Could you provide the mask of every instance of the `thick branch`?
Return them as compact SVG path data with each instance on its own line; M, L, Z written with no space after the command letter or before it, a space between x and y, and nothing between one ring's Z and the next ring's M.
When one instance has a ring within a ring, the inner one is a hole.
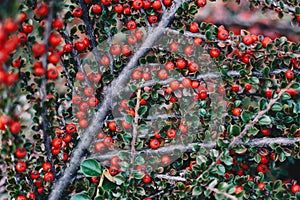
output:
M52 170L54 173L54 168L52 160L51 145L50 136L48 133L47 129L49 125L47 119L46 120L47 111L47 107L44 106L44 102L46 101L47 93L46 84L47 86L47 78L48 77L44 76L41 84L41 88L40 91L42 96L41 107L42 109L43 107L42 115L41 113L42 123L43 139L46 151L47 158L48 162L50 162L53 167ZM44 44L48 44L46 46L46 52L42 55L41 59L43 66L46 72L48 70L48 66L47 57L49 47L48 42L49 37L51 32L51 28L53 17L53 1L51 0L47 3L49 3L49 8L50 8L47 19L46 20L46 25L44 35Z
M153 45L163 33L165 28L170 22L174 16L177 10L181 5L183 1L181 0L177 0L173 2L173 7L169 10L164 13L161 20L156 28L151 31L141 46L138 50L133 56L118 77L114 79L109 87L106 91L104 99L102 102L102 105L97 112L90 123L90 125L85 131L82 135L79 142L77 146L73 151L70 161L69 167L65 171L61 178L53 185L51 192L49 196L49 200L55 200L59 199L61 195L70 182L71 178L75 175L77 170L86 151L91 144L95 135L102 125L107 113L112 105L112 99L117 96L130 76L131 72L135 69L138 64L139 59L147 53Z

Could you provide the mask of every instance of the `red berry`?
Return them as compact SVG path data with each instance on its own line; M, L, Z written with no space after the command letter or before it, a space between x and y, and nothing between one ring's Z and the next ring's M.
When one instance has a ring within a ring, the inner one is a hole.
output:
M159 0L154 0L152 3L152 8L156 9L157 10L161 8L162 6L161 1Z
M42 165L43 170L46 172L50 171L52 167L52 165L48 162L44 162Z
M95 4L93 5L91 11L92 9L92 12L97 14L101 13L102 9L101 5L99 4Z
M232 110L232 114L235 116L240 116L242 112L242 109L240 108L235 108Z
M17 165L15 166L18 173L21 173L25 171L27 167L26 162L24 161L19 161L15 164Z
M111 1L112 0L101 0L102 4L105 5L110 5Z
M34 54L34 56L40 56L46 52L46 46L44 44L40 43L35 43L32 48L32 50Z
M67 124L66 127L66 132L70 134L74 133L75 131L76 133L76 128L75 124Z
M98 152L102 152L106 147L103 142L96 142L95 145L95 150Z
M169 138L175 138L176 136L176 130L174 129L169 129L168 131L167 129L166 136Z
M253 37L252 39L251 35L245 35L242 39L243 43L247 45L249 45L253 43Z
M126 26L128 30L132 30L136 29L136 22L133 20L129 20L126 24Z
M141 9L143 7L143 3L142 0L134 0L132 4L133 8L137 10Z
M24 158L26 156L27 152L25 148L17 148L15 154L17 158Z
M144 183L150 183L151 181L152 180L150 175L146 174L145 174L142 180L143 180Z
M52 145L52 147L57 148L61 148L62 144L62 142L63 142L61 138L54 138L51 143Z
M196 3L199 7L204 7L206 4L206 0L197 0Z
M122 5L120 4L118 4L114 6L114 11L118 13L122 13L124 9Z
M289 79L293 79L294 75L294 72L291 70L287 70L285 74L286 78Z
M158 17L156 15L152 14L149 16L148 17L148 21L152 24L156 23L158 21Z
M170 160L171 161L169 156L165 155L161 157L161 161L162 165L166 166L170 164Z
M51 172L47 172L46 174L45 172L44 179L46 182L53 182L55 178L53 173Z
M18 133L21 129L21 125L20 122L16 121L15 121L11 123L10 127L10 131L14 134Z
M215 58L219 56L220 54L220 50L216 48L212 48L210 51L210 56L213 58Z
M293 186L292 184L291 190L294 194L298 193L300 190L300 185L298 184L294 184Z
M268 37L264 37L261 43L262 43L262 46L266 48L267 45L271 43L272 43L272 39Z
M264 136L269 136L271 132L270 133L270 129L262 129L261 131Z
M252 89L252 84L245 84L244 88L247 92L248 91Z
M106 136L103 140L104 145L108 147L112 145L113 141L113 138L110 136Z
M160 144L159 140L155 139L152 139L150 142L150 147L153 149L155 149L159 148Z
M199 26L197 22L192 22L189 29L190 31L190 32L194 33L198 32L199 28Z
M180 69L184 69L186 67L187 63L187 62L184 58L180 58L176 60L176 66Z
M115 176L119 171L117 167L113 166L112 165L109 169L109 173L113 176Z
M239 90L239 85L232 85L231 89L232 91L237 93Z
M72 11L73 16L76 17L81 17L83 13L82 9L78 7L76 8Z
M34 13L38 16L45 16L47 15L49 11L49 7L48 5L44 3L40 3L40 5L39 3L35 9L34 8Z
M162 70L159 70L157 74L160 80L164 80L168 78L168 72L164 69L160 69Z
M223 26L219 27L218 32L218 39L223 40L224 40L228 39L229 35L228 31L223 27L221 27Z
M259 164L257 168L257 171L260 172L265 173L269 171L268 167L266 166L268 165L263 164Z
M265 91L265 95L269 98L272 98L273 92L273 90L267 88Z
M120 159L118 156L113 156L111 159L111 164L116 167L118 167L120 163L121 160Z

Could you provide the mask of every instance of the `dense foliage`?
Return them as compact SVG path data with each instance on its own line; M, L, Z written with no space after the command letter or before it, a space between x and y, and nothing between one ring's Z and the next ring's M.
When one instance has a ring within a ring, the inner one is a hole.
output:
M146 199L300 199L300 179L292 171L299 164L300 154L300 83L299 66L300 50L299 35L300 9L298 0L277 1L263 0L244 2L218 2L202 0L90 0L41 1L30 0L2 2L0 18L0 130L1 136L0 179L0 197L19 200L34 199ZM262 10L279 21L288 21L288 25L279 25L273 21L270 28L263 27L267 22L249 27L241 19L230 22L229 12L242 13L249 18L249 24L256 20L251 18L252 10ZM263 28L268 36L259 33ZM217 3L220 7L210 8Z

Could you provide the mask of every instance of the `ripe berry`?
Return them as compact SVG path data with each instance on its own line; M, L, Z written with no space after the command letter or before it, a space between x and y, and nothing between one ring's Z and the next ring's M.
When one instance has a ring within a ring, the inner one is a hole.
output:
M101 5L99 4L95 4L93 5L91 11L92 9L92 12L97 14L101 13L102 9Z
M180 69L184 69L186 67L187 63L187 62L184 58L180 58L176 60L176 66Z
M51 172L47 172L44 176L44 180L47 182L53 182L55 178L53 173Z
M199 68L199 65L195 62L191 62L188 64L188 68L191 73L197 72Z
M168 131L167 129L166 136L169 138L175 138L176 136L176 130L174 129L169 129Z
M21 129L21 125L20 122L16 121L15 121L11 123L10 127L10 131L14 134L18 133Z
M294 184L293 186L292 184L291 190L294 194L298 193L300 190L300 185L298 184Z
M253 43L253 39L252 39L251 35L245 35L242 39L243 43L247 45L251 45Z
M35 9L34 8L34 13L38 16L45 16L47 15L49 11L49 7L48 5L44 3L40 3L40 5L39 3Z
M46 46L44 44L40 43L35 43L32 48L32 49L34 56L40 56L46 52Z
M235 194L238 194L242 192L243 190L243 186L236 186L235 190Z
M159 0L154 0L154 2L152 4L152 8L156 9L157 10L161 8L162 6L161 1Z
M261 131L264 136L269 136L271 132L270 133L270 129L262 129Z
M111 159L111 164L116 167L118 167L120 163L121 160L120 159L118 156L113 156Z
M152 180L150 175L146 174L145 174L142 180L143 180L144 183L150 183L151 181Z
M113 166L112 165L109 169L109 173L113 176L115 176L119 171L117 167Z
M142 0L134 0L132 4L133 8L137 10L141 9L143 7L143 3Z
M185 88L191 87L192 82L190 78L184 78L182 81L182 86Z
M46 172L50 171L52 167L52 165L48 162L44 162L42 165L43 170Z
M54 138L51 143L52 145L52 147L57 148L61 148L62 144L62 142L63 142L61 138Z
M146 9L150 8L151 6L151 1L149 0L143 0L143 8Z
M48 70L47 73L47 77L52 80L58 79L57 78L59 74L58 71L56 68L52 68Z
M165 166L169 165L170 163L170 157L166 155L165 155L161 157L161 163Z
M268 98L272 98L273 92L274 91L268 88L265 90L265 94Z
M170 6L172 4L172 0L163 0L164 5L166 6Z
M78 7L76 8L72 11L73 16L76 17L81 17L83 13L82 9Z
M201 45L203 41L202 38L194 38L193 41L194 41L194 45L199 46Z
M266 48L267 45L271 43L272 43L272 39L268 37L264 37L261 43L262 43L262 46Z
M153 149L155 149L159 148L160 144L159 140L155 139L152 139L150 142L150 147Z
M24 196L22 195L18 195L20 196L17 196L16 200L26 200L28 199Z
M257 168L257 171L260 172L264 173L268 172L269 169L268 169L267 165L263 164L259 164Z
M149 23L153 24L157 22L158 21L158 17L156 15L152 14L149 16L148 15L148 19Z
M189 56L193 54L194 50L194 48L190 45L189 45L185 47L184 50L184 54Z
M286 78L289 79L293 79L294 75L294 72L291 70L287 70L285 74Z
M95 96L91 96L93 97L89 97L88 102L87 101L88 106L92 107L96 107L98 105L99 101Z
M232 91L237 93L239 90L239 85L232 85L231 89Z
M120 4L118 4L114 6L114 11L117 13L122 13L124 9L122 5Z
M199 28L199 26L197 22L192 22L189 28L190 32L194 33L198 32Z
M114 121L112 121L108 123L108 128L113 131L116 131L116 122Z
M240 108L235 108L232 110L232 114L235 116L240 116L242 112L242 109Z
M19 161L15 164L17 165L15 166L18 173L21 173L25 171L27 167L26 162L24 161Z
M24 158L26 156L27 152L25 148L17 148L15 154L17 158Z
M98 152L102 152L106 147L103 142L96 142L95 145L95 150Z
M204 7L206 4L206 0L197 0L196 4L200 7Z
M219 56L220 54L220 50L216 48L212 48L210 51L210 56L213 58L215 58Z
M67 124L66 127L66 132L70 134L74 133L75 131L76 133L76 128L75 124Z
M175 80L172 80L170 83L170 88L173 90L177 90L180 86L180 85L179 81Z
M112 145L113 141L113 138L110 136L106 136L103 140L104 145L108 147Z
M205 90L201 90L198 94L198 98L202 100L206 99L207 97L207 92Z
M229 34L227 30L222 26L218 28L218 39L222 40L226 40L228 38Z
M244 88L247 92L248 91L252 89L252 84L245 84Z
M129 20L126 24L126 26L128 30L132 30L136 29L136 22L133 20Z
M112 0L101 0L102 4L105 5L110 5L111 1Z
M63 136L62 140L67 143L71 142L72 138L73 137L69 134L67 134Z
M64 26L64 21L58 18L57 18L53 20L52 24L53 28L58 29L62 29Z
M157 74L160 80L164 80L168 78L168 72L164 69L160 69L162 70L159 70Z

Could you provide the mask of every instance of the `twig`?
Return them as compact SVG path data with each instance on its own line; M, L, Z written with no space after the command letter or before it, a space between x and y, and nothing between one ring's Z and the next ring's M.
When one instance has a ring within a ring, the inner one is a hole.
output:
M189 143L188 145L178 144L162 147L156 150L150 150L152 149L136 151L135 155L144 154L165 154L163 155L171 154L173 153L175 149L180 151L183 152L190 152L193 150L194 146L198 146L203 148L210 149L216 147L216 143L215 141L211 141L209 142L205 142ZM292 138L277 137L275 138L259 138L253 139L245 143L240 141L237 142L236 145L241 145L247 147L266 147L270 145L271 144L278 144L282 146L291 146L295 144L296 142L300 142L300 137ZM128 151L124 151L121 150L117 151L113 151L103 155L103 153L99 154L92 154L89 158L94 158L100 161L108 160L112 157L116 155L121 152L130 152ZM226 141L228 140L223 140Z
M164 174L159 174L155 175L156 178L167 179L165 180L174 181L179 181L186 182L187 180L185 178L177 176L172 176Z
M47 161L51 163L53 173L55 172L54 167L52 160L51 145L50 136L48 133L47 129L49 125L47 120L46 117L47 113L47 109L48 108L43 105L46 100L47 94L46 83L47 85L47 78L45 75L44 77L41 84L41 90L40 90L42 97L41 106L43 109L43 111L41 115L42 121L43 138L47 156ZM48 68L47 57L48 47L49 49L48 40L50 35L52 22L53 18L53 3L55 3L51 0L48 2L49 6L49 11L48 16L46 20L46 24L44 36L44 43L47 44L46 47L46 53L43 54L41 58L42 63L45 70L46 72Z
M140 107L141 91L141 89L138 89L136 98L135 115L133 126L132 136L131 147L131 162L132 164L134 163L136 148L135 150L136 141L138 133L137 129L138 127L138 123L139 117L138 110ZM134 165L132 165L132 169L131 172L133 171L134 167Z
M193 33L188 31L184 31L183 34L185 36L191 37L193 38L197 37L201 38L205 40L207 40L206 36L200 33ZM288 55L286 56L293 54L293 57L298 58L300 58L300 54L295 53L291 52L286 52L279 50L278 49L278 53L285 55ZM232 40L226 40L222 41L216 38L212 41L217 42L223 42L236 46L237 44ZM179 35L182 34L182 33L177 30L176 30L169 28L165 28L165 31L171 32L171 33ZM250 47L252 47L251 45Z
M220 194L225 196L227 198L234 200L238 200L238 198L228 193L221 191L216 188L211 188L213 187L206 186L205 188L211 191L217 193L215 194Z
M101 107L99 109L95 114L88 128L82 134L79 142L75 149L73 150L69 166L65 171L61 177L56 182L53 186L49 195L49 200L55 200L59 199L62 194L64 190L68 185L72 179L72 177L76 175L76 171L78 168L82 159L93 140L93 136L97 133L105 118L107 113L111 107L112 99L121 92L125 83L126 83L132 72L138 65L139 59L146 54L157 40L163 33L164 28L168 25L173 18L176 12L179 7L183 2L183 0L175 0L171 9L167 10L163 15L157 27L155 28L149 33L141 46L131 58L127 64L117 78L112 81L111 84L107 90Z

